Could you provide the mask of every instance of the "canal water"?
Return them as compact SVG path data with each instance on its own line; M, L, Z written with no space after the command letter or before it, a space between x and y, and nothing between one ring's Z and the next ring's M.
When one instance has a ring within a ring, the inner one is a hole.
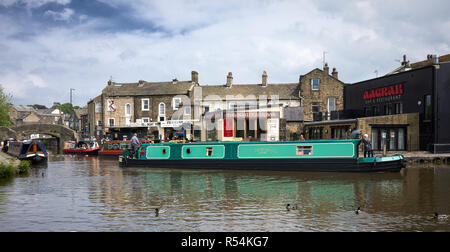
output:
M410 165L399 173L321 173L299 172L244 171L122 168L118 167L116 159L108 158L64 155L56 157L45 166L35 167L28 176L0 181L0 231L213 231L432 231L450 231L450 221L439 221L432 218L434 212L450 215L450 166L425 164L419 165ZM298 209L286 211L285 205L298 205ZM362 211L358 216L354 211L359 205ZM163 211L156 216L154 208L159 208Z

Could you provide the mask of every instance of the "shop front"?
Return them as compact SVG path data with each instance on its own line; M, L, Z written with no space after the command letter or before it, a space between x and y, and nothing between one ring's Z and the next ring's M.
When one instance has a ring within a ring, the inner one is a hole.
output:
M216 111L205 114L204 126L205 134L205 140L208 141L279 141L280 137L280 111Z
M443 152L450 152L450 118L450 63L441 63L398 73L349 85L344 87L344 110L351 111L355 118L367 121L374 120L365 118L378 118L376 123L364 123L365 131L372 138L374 150L382 150L385 145L387 150L424 150L436 153ZM408 119L403 118L402 115L408 115Z

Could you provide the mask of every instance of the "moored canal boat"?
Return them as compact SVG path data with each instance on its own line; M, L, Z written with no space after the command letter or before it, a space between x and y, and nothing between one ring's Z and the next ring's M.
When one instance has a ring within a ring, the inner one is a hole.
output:
M119 165L124 166L142 166L154 168L181 168L204 169L247 170L270 170L303 171L354 172L380 172L384 171L397 172L404 168L406 163L402 155L395 155L388 157L382 157L360 158L358 152L359 140L315 140L311 141L290 141L268 142L218 142L196 143L173 143L143 144L134 158L130 156L130 151L126 151L119 158Z
M97 155L100 149L99 144L95 141L82 140L77 142L75 141L69 141L64 143L63 153L66 154L72 154L93 155Z
M17 156L19 160L28 160L32 162L33 163L39 163L44 162L48 160L48 154L45 148L44 143L38 140L27 140L29 141L24 141L21 143L20 150L18 156Z

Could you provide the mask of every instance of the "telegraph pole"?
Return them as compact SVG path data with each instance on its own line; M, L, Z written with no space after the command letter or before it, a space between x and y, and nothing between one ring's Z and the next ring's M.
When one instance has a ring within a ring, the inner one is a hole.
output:
M72 88L70 88L70 103L73 107L72 100L72 91L76 90Z

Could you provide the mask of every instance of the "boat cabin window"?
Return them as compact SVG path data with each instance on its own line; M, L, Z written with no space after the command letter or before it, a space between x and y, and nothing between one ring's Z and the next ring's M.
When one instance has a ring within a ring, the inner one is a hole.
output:
M212 156L213 152L213 148L211 147L206 147L206 156Z
M297 155L312 155L312 146L297 146L296 156Z

